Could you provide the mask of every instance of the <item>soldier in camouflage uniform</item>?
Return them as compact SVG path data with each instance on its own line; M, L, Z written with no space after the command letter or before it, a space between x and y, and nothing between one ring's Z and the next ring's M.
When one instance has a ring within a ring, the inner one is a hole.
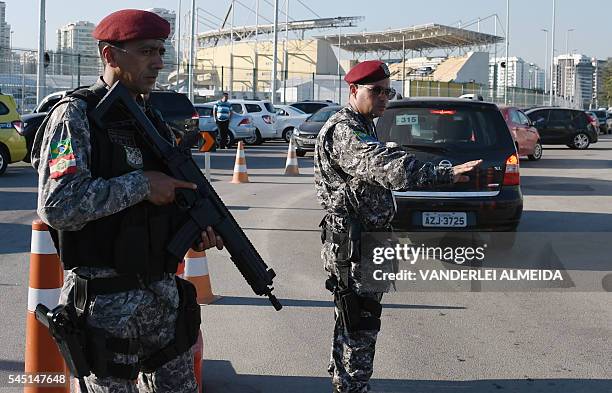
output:
M93 359L112 362L116 368L136 373L131 377L109 371L106 375L91 374L85 381L90 392L197 392L191 349L163 358L155 369L141 372L140 364L177 340L177 320L179 316L179 291L174 275L177 261L173 261L160 271L140 275L156 259L166 264L168 259L150 254L151 258L143 261L144 256L128 257L138 268L132 269L113 260L102 260L96 250L110 238L118 236L114 241L124 241L128 248L149 250L155 248L154 240L125 239L124 221L113 221L115 217L129 217L134 212L144 212L165 220L157 223L170 222L176 188L195 188L194 184L177 180L164 173L164 167L151 158L150 153L136 138L133 133L95 129L87 117L88 103L79 96L65 98L53 110L36 138L32 161L39 174L38 215L57 232L55 241L65 266L71 269L65 278L60 304L76 303L77 280L109 279L116 287L118 279L127 277L136 279L136 286L87 297L83 306L88 335L115 340L107 359L97 359L102 353L94 353ZM94 31L105 66L104 74L91 90L104 93L117 79L125 84L150 118L159 122L142 98L153 89L159 70L163 68L164 40L171 31L168 22L153 13L137 10L122 10L107 16ZM223 248L223 241L209 228L202 235L202 241L194 247L202 250L213 247ZM151 225L144 227L138 222L134 235L157 230ZM111 167L124 165L123 174L109 176ZM165 138L171 143L175 140L167 126ZM65 244L85 249L85 257ZM99 231L89 238L92 226ZM127 275L123 272L136 270L136 274ZM156 234L167 241L164 232ZM162 232L171 229L160 225ZM107 141L107 145L100 144L100 140ZM118 249L117 255L127 251ZM70 239L80 240L70 243ZM126 343L125 347L116 343Z
M325 268L334 283L339 282L342 276L341 267L348 253L344 251L350 226L356 223L362 232L391 231L390 224L395 213L395 208L392 191L467 180L467 176L461 174L471 171L481 160L470 162L450 168L439 168L430 163L419 162L411 155L393 144L383 144L378 141L373 119L382 114L388 101L396 92L390 88L389 72L386 64L379 61L365 61L356 66L344 77L350 87L349 104L329 119L319 133L315 151L315 185L318 199L327 213L322 222L324 240L321 253ZM349 331L343 323L336 293L335 322L330 362L328 370L331 375L334 392L360 393L369 391L369 380L372 374L376 340L381 322L373 312L361 307L360 314L362 320L375 319L378 325L374 328L360 329ZM347 286L361 299L373 299L377 304L379 313L382 292L373 292L366 287L360 278L359 258L350 260Z

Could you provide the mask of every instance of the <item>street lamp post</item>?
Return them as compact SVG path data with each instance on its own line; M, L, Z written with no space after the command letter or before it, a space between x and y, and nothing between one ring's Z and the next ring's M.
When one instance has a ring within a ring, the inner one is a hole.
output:
M180 56L181 50L180 46L181 44L181 8L182 10L181 4L181 0L178 0L176 15L176 24L175 39L176 61L176 87L175 87L178 92L179 88L179 80L180 70L181 54Z
M546 92L548 87L551 87L546 85L548 85L547 75L548 73L548 29L541 29L541 31L545 32L545 46L546 48L544 54L545 54L544 75L544 92Z
M509 0L506 0L506 55L505 53L506 59L505 76L504 97L504 101L505 105L508 105L508 81L509 59L509 38L510 28L509 24L510 18L509 13L510 11Z
M272 66L271 89L271 101L272 105L276 104L277 77L276 72L277 74L278 50L278 6L279 0L274 0L274 23L273 32L274 36L273 45L273 62Z
M556 14L555 16L556 10L556 0L552 0L552 20L551 43L551 47L550 49L551 53L550 60L551 58L550 67L550 81L549 85L550 89L549 101L549 105L552 106L553 102L553 85L554 63L554 52L555 42Z
M13 62L12 43L12 39L14 31L12 30L10 31L9 44L9 48L8 65L9 85L10 87L11 85L11 94L13 94L14 86L14 84L12 80L13 68Z
M37 83L36 92L37 102L40 102L44 96L45 92L45 74L44 61L45 39L45 30L46 26L45 15L45 0L39 0L39 33L38 52L37 75Z
M566 30L566 38L565 49L565 53L569 55L569 33L575 30L576 29L572 28Z

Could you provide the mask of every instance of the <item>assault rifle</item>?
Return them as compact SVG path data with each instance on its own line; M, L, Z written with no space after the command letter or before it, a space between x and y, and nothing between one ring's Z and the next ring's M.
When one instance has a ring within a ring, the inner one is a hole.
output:
M156 156L168 166L171 175L175 178L197 184L197 190L183 189L176 189L175 203L188 214L189 218L185 225L178 231L167 247L167 251L177 258L183 258L187 251L200 237L202 232L210 225L222 238L225 246L229 252L232 260L255 294L262 296L266 295L276 310L280 310L282 306L272 293L273 278L277 275L266 264L201 171L189 153L173 145L161 135L122 83L117 81L93 110L89 113L89 117L101 128L105 128L104 116L110 111L121 111L136 121L137 128Z

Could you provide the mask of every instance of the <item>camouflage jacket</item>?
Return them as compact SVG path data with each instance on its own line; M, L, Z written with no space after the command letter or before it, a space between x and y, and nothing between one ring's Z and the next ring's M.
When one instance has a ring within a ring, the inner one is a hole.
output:
M330 229L336 232L347 232L347 218L358 219L365 231L388 228L396 211L392 190L402 190L452 182L452 170L448 168L439 168L430 163L419 162L415 157L399 147L381 143L378 139L373 122L347 106L331 117L325 124L318 135L315 151L315 186L318 200L327 212L325 222Z
M60 230L75 231L83 228L87 222L111 215L143 201L149 195L150 186L142 170L137 169L124 175L106 180L102 178L93 178L90 171L91 146L90 141L90 130L87 114L87 103L79 98L67 97L53 109L43 135L37 135L32 154L32 164L39 174L38 193L38 214L42 220L54 228ZM136 168L142 159L140 152L129 150L126 146L126 155Z

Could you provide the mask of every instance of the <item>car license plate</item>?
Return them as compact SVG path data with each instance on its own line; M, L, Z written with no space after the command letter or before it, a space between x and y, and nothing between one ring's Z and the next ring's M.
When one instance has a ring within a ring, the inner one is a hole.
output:
M422 225L425 227L467 227L467 214L464 212L422 212Z
M306 145L314 145L316 143L316 139L307 139L302 142Z

